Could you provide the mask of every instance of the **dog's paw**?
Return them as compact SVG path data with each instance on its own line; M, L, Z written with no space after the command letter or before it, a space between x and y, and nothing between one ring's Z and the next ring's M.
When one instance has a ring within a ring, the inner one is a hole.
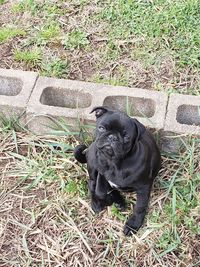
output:
M101 212L106 206L107 205L105 205L100 201L96 200L92 200L91 205L93 211L97 214Z
M114 190L112 191L111 192L111 193L107 195L107 204L108 206L113 204L114 202L120 211L125 211L126 207L126 203L124 197L120 194L121 193L115 190Z
M134 234L138 231L142 224L141 221L137 220L138 219L134 216L133 216L129 218L126 223L124 227L124 230L123 231L126 236L131 236L134 232Z

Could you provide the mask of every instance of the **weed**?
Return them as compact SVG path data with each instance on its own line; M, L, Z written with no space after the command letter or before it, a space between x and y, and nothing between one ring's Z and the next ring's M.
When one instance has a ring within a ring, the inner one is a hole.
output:
M52 60L44 65L43 66L42 71L42 75L53 77L63 78L67 78L69 73L70 66L68 61L60 58L56 58Z
M67 48L70 49L82 48L86 47L89 43L89 41L87 37L87 34L83 31L79 29L76 29L67 34L63 40L62 44Z
M162 234L159 238L159 241L156 245L158 249L159 247L161 250L165 250L169 248L169 247L173 247L176 248L179 243L175 238L174 240L173 234L169 229L165 229L167 230L164 230Z
M79 181L72 179L68 179L65 187L66 192L74 196L75 195L80 195L82 197L86 197L88 194L87 182L84 180Z
M0 43L4 43L9 40L17 36L25 36L26 34L27 33L23 30L18 28L4 27L0 27Z
M13 13L22 13L28 11L29 11L33 14L36 14L37 11L39 11L39 7L37 1L33 0L23 0L19 1L19 3L13 4L11 9Z
M7 115L2 112L0 112L0 130L3 132L17 131L16 132L25 130L20 121L21 116L23 116L23 112L21 115L17 116L9 116L9 119Z
M102 76L103 75L98 74L94 75L90 80L93 82L107 84L115 86L127 86L128 84L128 79L127 75L128 76L126 72L125 72L120 75L119 73L116 75L111 76L109 79Z
M36 48L29 50L15 50L14 53L15 60L18 61L23 62L30 66L39 66L42 60L42 53L40 49Z
M116 217L118 220L125 221L126 219L127 218L123 215L115 204L113 204L111 208L111 212L112 216Z
M163 166L156 185L157 190L152 191L150 207L147 216L147 222L136 235L128 239L122 235L122 231L125 218L131 211L131 206L135 205L133 194L128 197L127 213L121 213L115 205L96 216L92 212L87 187L86 166L77 164L72 154L73 147L78 143L74 137L76 133L70 131L63 121L59 121L63 136L39 137L27 134L17 133L12 130L4 132L0 129L0 152L2 179L0 179L0 187L4 192L0 194L7 206L1 208L2 220L5 225L2 232L3 235L10 232L10 228L19 227L15 235L7 235L9 241L18 241L22 246L26 241L28 252L33 258L33 263L41 263L49 259L56 264L63 261L63 253L58 246L57 239L62 247L67 249L67 253L72 250L72 254L68 255L68 260L74 260L74 253L83 266L93 266L94 259L98 266L127 266L138 266L146 265L151 267L156 265L161 266L194 266L198 264L199 250L199 230L198 226L199 216L199 162L200 140L193 138L188 140L180 154L163 156ZM16 258L22 248L17 246L17 252L13 256L7 248L2 250L2 261L7 263ZM38 246L33 246L35 241L36 245L39 239L41 246L52 245L48 256L37 254ZM33 235L28 235L22 238L25 229L34 233ZM8 216L11 223L7 229L6 225ZM24 259L28 261L28 256L23 254ZM55 253L60 256L55 261ZM78 250L75 245L81 244ZM13 204L12 209L7 209ZM20 218L15 216L16 212Z
M16 25L17 19L27 33L20 35L20 42L13 43L18 50L22 50L24 45L40 45L45 52L42 61L42 65L50 64L48 59L53 55L68 59L73 70L62 76L74 79L83 79L89 81L93 80L114 85L120 85L147 88L166 92L170 91L199 95L199 28L199 0L174 1L170 0L166 1L139 1L111 0L91 2L86 0L80 1L73 0L66 3L62 1L58 2L50 1L22 0L14 4L8 1L0 5L0 13L3 13L4 6L12 11L11 16L4 19L8 25ZM2 62L3 66L7 66L15 61L15 57L5 51L7 44L3 49L4 56ZM5 43L14 37L2 37L0 32L0 43ZM31 67L22 65L29 71ZM40 65L34 67L41 71ZM123 66L123 73L119 70Z
M60 8L55 4L46 3L43 7L45 17L49 18L53 18L52 19L63 14L65 14L65 11Z
M59 24L56 22L52 22L48 24L43 26L40 31L38 35L39 41L38 39L38 43L42 43L43 44L47 43L51 41L52 42L57 42L61 34L61 30Z

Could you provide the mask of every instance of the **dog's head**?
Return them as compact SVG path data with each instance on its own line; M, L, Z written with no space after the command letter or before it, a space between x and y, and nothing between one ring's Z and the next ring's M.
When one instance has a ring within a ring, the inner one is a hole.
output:
M130 151L138 141L140 137L145 130L145 127L135 119L131 118L124 113L117 110L112 110L109 108L104 106L100 106L93 109L90 113L95 112L97 120L96 135L96 143L97 149L101 151L106 157L110 159L114 159L118 160L124 158Z

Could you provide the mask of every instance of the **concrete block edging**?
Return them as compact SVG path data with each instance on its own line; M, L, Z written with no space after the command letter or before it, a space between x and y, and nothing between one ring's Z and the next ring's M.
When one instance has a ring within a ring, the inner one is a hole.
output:
M196 96L176 94L170 94L168 103L168 96L166 93L157 91L119 86L115 86L85 82L51 78L43 77L39 77L37 73L15 70L0 69L0 110L6 114L11 115L15 114L18 115L24 110L26 111L26 122L28 122L28 127L37 134L42 134L48 132L49 117L57 118L62 117L68 123L72 125L79 118L87 123L94 121L94 114L90 114L91 109L95 106L106 105L113 108L117 108L126 111L127 105L130 110L130 115L142 122L145 126L166 132L170 132L180 134L191 134L200 135L200 96ZM47 126L43 127L44 123Z
M27 119L30 120L30 118L38 114L33 121L28 126L34 131L39 131L38 124L47 124L47 117L52 116L56 118L61 117L68 118L68 121L71 123L79 117L87 122L94 121L95 119L94 114L89 114L93 107L105 105L114 108L118 108L125 111L127 103L130 107L134 106L134 110L131 110L134 116L147 126L152 128L161 129L164 127L164 122L167 103L167 96L165 93L152 91L141 89L131 88L101 84L68 80L39 77L28 104L27 109ZM41 132L46 131L40 127Z
M5 69L1 69L0 67L0 112L1 112L6 116L19 116L25 112L30 96L37 80L38 76L39 75L35 72L28 71L26 72L19 70Z
M200 135L200 96L187 95L183 95L175 93L174 93L170 95L169 100L167 112L165 121L164 130L164 131L168 131L176 133L183 134L183 133L191 135L192 134L196 135Z

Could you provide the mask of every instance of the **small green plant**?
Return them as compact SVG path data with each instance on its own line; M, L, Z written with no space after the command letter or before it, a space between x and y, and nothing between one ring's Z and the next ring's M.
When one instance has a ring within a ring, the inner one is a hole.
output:
M44 12L45 16L46 17L51 18L49 17L53 18L59 15L62 15L63 13L66 14L64 13L68 11L64 10L64 11L55 4L51 4L50 2L47 2L43 7Z
M4 4L5 2L5 0L0 0L0 5Z
M30 66L36 66L40 65L40 64L42 60L42 53L40 49L34 48L36 49L28 50L23 50L25 51L19 50L15 50L14 53L14 57L16 61L24 62L25 63Z
M71 49L82 48L86 47L89 43L89 41L86 33L79 29L75 30L74 30L67 34L65 38L62 43L65 47Z
M33 14L34 14L39 10L38 3L34 0L23 0L19 1L19 3L14 4L11 9L13 13L20 13L24 12L29 11Z
M120 75L115 75L109 78L105 78L100 75L101 74L97 74L95 75L90 79L92 82L101 83L107 84L115 86L128 86L128 80L126 76L124 76L126 75L122 76L119 74Z
M65 187L66 192L67 192L72 195L81 195L79 196L83 197L87 196L88 191L87 186L87 182L84 180L82 180L78 181L73 179L69 179L67 182L66 186Z
M52 22L48 24L43 26L39 33L39 38L38 42L41 43L47 43L51 41L52 42L57 42L61 34L61 30L59 24L56 22Z
M65 60L60 58L56 58L49 62L44 65L43 64L42 75L49 76L51 76L61 78L67 78L69 73L69 69L70 69L68 60Z
M23 131L24 129L21 124L20 121L20 116L9 116L9 119L6 115L2 113L0 113L0 127L1 131L5 132L14 131Z
M18 28L6 27L0 27L0 44L5 42L17 36L25 36L26 34L27 33L23 30Z
M160 257L176 249L180 245L180 241L175 239L172 232L171 232L169 228L165 229L167 230L164 230L161 236L156 244L156 247L160 249L162 252L160 253Z
M122 221L125 221L126 217L123 215L115 204L113 204L111 208L111 214L118 219Z

